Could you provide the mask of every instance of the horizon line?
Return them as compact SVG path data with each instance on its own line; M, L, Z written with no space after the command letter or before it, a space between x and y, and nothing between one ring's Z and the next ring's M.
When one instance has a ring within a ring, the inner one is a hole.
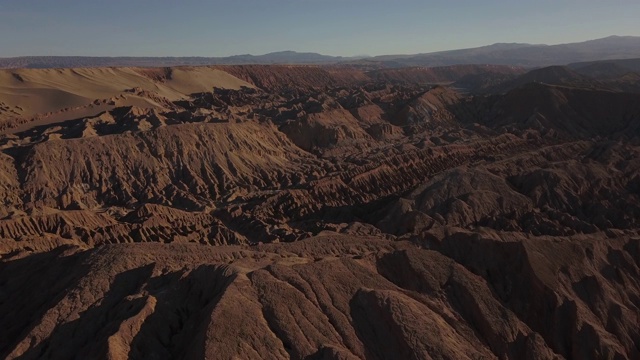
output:
M609 35L607 36L572 42L556 43L537 43L515 42L501 42L499 41L494 43L476 46L456 48L423 52L405 53L388 53L372 55L336 55L321 53L312 51L290 50L284 50L272 51L261 54L254 54L250 53L227 55L32 55L6 56L0 56L1 59L38 58L38 57L57 58L71 57L84 58L197 58L216 59L236 57L249 56L257 57L281 53L292 52L298 54L311 54L337 58L372 58L384 56L406 56L430 54L450 51L474 49L504 44L509 45L546 46L553 46L582 43L613 38L640 38L640 35Z

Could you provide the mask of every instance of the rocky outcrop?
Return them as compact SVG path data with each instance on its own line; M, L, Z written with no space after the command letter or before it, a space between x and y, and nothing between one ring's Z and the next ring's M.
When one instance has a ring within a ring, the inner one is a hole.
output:
M409 243L329 235L290 244L273 244L251 248L190 245L115 245L87 251L68 248L2 264L2 319L4 324L2 354L8 358L52 358L108 354L111 358L170 357L267 358L386 358L400 356L408 358L469 358L542 359L586 357L636 357L638 335L634 314L638 311L638 264L633 260L639 240L565 239L560 242L538 239L503 241L461 233L440 244L437 251L420 249ZM19 297L33 300L15 308L9 300ZM42 267L49 268L44 278L38 272ZM27 280L33 285L26 288L19 285ZM583 272L587 263L592 270ZM55 287L47 284L55 278Z

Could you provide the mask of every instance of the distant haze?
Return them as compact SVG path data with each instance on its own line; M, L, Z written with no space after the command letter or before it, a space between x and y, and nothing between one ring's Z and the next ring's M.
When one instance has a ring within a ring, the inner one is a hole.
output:
M219 65L272 64L323 65L344 65L369 70L387 68L418 67L431 67L466 64L481 64L535 67L554 65L563 65L575 62L620 59L629 59L640 58L640 37L628 37L613 36L584 42L556 45L504 44L497 44L475 48L410 55L388 55L373 57L336 57L313 53L302 53L290 51L276 52L258 56L250 55L238 55L227 57L77 57L69 56L0 58L0 68L67 68L90 67L119 67L126 66L149 67Z
M577 42L614 35L640 35L637 20L640 13L640 2L633 0L602 1L598 0L483 1L361 0L216 0L153 0L82 0L8 0L0 2L0 57L35 56L193 56L219 57L241 54L264 54L276 51L291 50L344 56L424 53L451 49L476 47L496 43L538 43L553 44Z

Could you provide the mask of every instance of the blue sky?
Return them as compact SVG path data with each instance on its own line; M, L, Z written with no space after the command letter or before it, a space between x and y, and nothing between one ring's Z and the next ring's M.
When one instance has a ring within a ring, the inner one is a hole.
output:
M333 55L369 55L415 53L479 46L500 42L519 42L552 44L580 41L614 35L640 35L640 0L459 0L437 1L401 0L161 0L0 0L0 57L35 55L130 56L225 56L237 54L259 54L283 50L310 51Z

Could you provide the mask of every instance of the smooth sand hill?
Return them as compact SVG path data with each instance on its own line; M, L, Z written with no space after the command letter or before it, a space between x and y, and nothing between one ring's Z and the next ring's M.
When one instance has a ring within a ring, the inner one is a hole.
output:
M94 115L115 106L125 106L129 105L162 108L162 100L173 101L186 98L192 93L210 91L214 88L238 89L243 86L252 87L252 85L220 70L207 67L194 68L154 69L130 68L41 69L0 70L0 124L39 115L38 125L70 118ZM59 112L65 112L61 117Z

